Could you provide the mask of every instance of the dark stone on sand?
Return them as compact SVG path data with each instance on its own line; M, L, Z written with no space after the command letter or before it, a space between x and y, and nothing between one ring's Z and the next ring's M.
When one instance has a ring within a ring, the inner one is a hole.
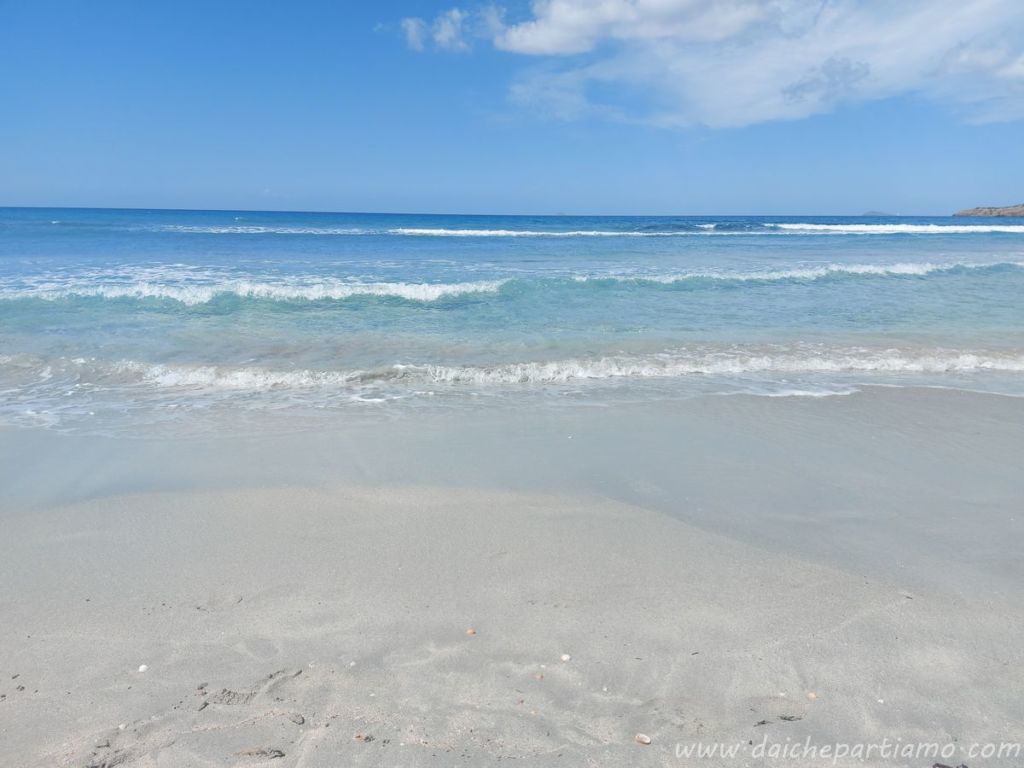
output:
M282 750L274 748L262 747L260 748L253 748L239 751L236 755L246 757L257 757L271 759L281 758L286 755Z

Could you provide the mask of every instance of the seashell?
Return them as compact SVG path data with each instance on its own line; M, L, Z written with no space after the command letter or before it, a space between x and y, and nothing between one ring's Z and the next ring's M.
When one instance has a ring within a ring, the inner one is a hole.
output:
M635 741L639 744L644 745L650 745L652 742L651 738L647 735L642 733L638 733L635 737Z

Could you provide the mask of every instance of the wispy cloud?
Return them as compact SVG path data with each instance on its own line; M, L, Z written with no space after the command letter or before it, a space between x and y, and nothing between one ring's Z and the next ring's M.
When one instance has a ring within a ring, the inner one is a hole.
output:
M450 51L468 51L470 46L467 40L467 22L469 14L456 6L440 13L430 22L420 17L409 17L401 19L401 27L408 46L415 51L423 51L428 38L436 49Z
M432 26L432 35L435 43L439 48L447 50L465 50L469 47L464 38L464 24L467 14L458 8L452 8L438 15Z
M464 31L471 19L500 50L534 59L509 88L513 101L567 119L594 113L668 126L739 126L766 121L796 119L832 110L840 105L913 94L949 106L971 121L1024 120L1024 3L1017 0L722 0L535 0L527 17L506 23L509 13L493 6L473 13L457 9L456 28ZM428 27L435 47L455 49L447 40L463 40L462 31L449 37L440 14Z
M401 20L400 24L408 46L413 50L420 51L424 50L424 38L426 31L426 24L422 18L409 17Z
M680 42L711 42L724 40L744 32L757 23L768 21L775 14L773 2L739 2L703 0L543 0L533 4L533 18L504 29L494 42L499 48L525 54L567 55L590 51L605 40L635 41L674 40Z

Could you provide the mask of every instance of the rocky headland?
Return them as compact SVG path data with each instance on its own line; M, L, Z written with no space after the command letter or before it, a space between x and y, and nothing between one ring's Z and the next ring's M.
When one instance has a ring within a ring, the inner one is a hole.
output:
M1000 207L978 207L962 210L955 213L954 216L961 217L1024 217L1024 203L1023 204Z

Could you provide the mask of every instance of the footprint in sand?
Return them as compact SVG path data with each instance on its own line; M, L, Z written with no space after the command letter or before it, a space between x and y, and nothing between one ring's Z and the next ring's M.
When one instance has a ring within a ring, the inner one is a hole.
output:
M302 670L278 670L242 691L225 687L211 692L205 684L191 692L202 701L197 707L187 706L184 699L162 713L106 731L85 741L89 746L78 751L78 757L71 762L55 759L50 764L90 768L116 768L135 764L202 765L247 765L276 760L295 750L308 732L306 717L289 705L301 699L306 682Z

